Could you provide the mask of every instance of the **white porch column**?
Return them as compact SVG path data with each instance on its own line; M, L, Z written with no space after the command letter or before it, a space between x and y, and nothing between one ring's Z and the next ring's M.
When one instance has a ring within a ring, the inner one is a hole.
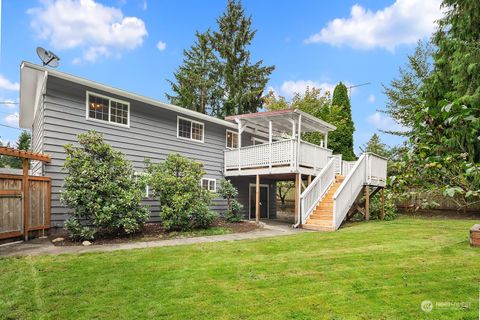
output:
M327 148L328 148L328 130L324 135L324 147Z
M292 172L294 171L295 161L295 151L296 153L294 146L295 133L296 129L295 131L296 122L293 120L291 120L292 127L291 144L291 164L290 164Z
M239 119L237 119L238 131L238 171L242 170L241 169L241 152L242 140L241 136L242 130L241 120Z
M269 124L269 169L273 168L272 167L272 122L270 119Z
M297 171L299 168L300 148L301 138L301 129L302 115L300 114L298 118L298 124L297 137L297 141L296 158L296 165Z

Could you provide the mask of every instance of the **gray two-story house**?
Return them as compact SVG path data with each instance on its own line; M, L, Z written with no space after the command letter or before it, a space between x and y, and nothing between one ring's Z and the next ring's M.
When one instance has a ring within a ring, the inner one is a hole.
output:
M23 61L20 70L20 127L32 130L32 151L49 154L53 160L49 163L33 162L32 174L48 176L52 178L51 209L51 227L61 227L68 217L70 209L62 205L59 199L66 172L62 170L65 158L64 145L70 143L75 144L79 133L94 130L103 134L106 141L116 149L125 154L139 174L144 170L144 159L149 158L154 162L161 162L169 153L177 153L203 163L206 173L200 184L211 192L216 192L220 179L230 178L239 191L239 199L246 219L276 218L276 181L292 180L296 181L294 221L296 225L310 225L314 228L333 230L339 226L362 186L368 184L384 185L387 165L375 157L362 156L357 163L346 163L328 149L328 132L335 130L334 126L298 110L286 110L240 115L220 119L65 73ZM157 200L151 198L147 189L145 193L145 201L151 208L151 221L159 221L159 205ZM302 132L320 132L324 139L319 146L302 141ZM330 201L341 200L327 213L318 211L323 199L329 199L328 192L333 193ZM224 200L217 198L212 202L212 210L222 212L227 208ZM354 184L354 191L351 186L341 187L347 183ZM372 165L372 161L382 162L380 168L377 163Z

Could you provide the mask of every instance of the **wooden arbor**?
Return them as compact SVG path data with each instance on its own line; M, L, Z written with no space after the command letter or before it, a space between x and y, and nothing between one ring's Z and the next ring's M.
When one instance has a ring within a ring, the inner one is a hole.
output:
M23 217L21 217L23 222L23 230L17 231L7 232L0 236L2 238L14 237L23 234L25 239L28 240L28 232L35 230L43 230L50 227L45 225L45 223L39 226L29 226L30 216L30 181L37 180L48 180L48 190L44 195L47 201L48 213L47 221L49 221L50 209L50 179L42 177L37 177L29 176L28 172L29 168L29 160L34 160L50 163L52 158L48 155L6 147L0 147L0 155L13 156L23 160L23 173L21 176L17 175L1 175L2 179L7 179L13 181L21 179L21 190L8 188L8 190L0 190L0 196L13 196L17 194L23 195L23 207L21 212L13 212L19 214L23 213Z

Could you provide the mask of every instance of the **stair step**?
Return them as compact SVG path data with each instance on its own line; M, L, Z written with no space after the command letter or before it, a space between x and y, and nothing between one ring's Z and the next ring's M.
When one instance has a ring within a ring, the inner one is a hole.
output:
M314 209L312 213L315 214L332 214L333 212L334 211L330 209L320 208L316 208L318 209Z
M332 222L331 220L327 221L320 220L316 220L310 221L310 220L305 224L309 225L324 226L328 227L332 226Z
M313 219L319 219L328 220L332 220L333 216L332 214L313 214L308 218Z
M301 228L314 231L321 231L330 232L334 231L333 227L328 227L320 226L305 224L301 226L303 227Z

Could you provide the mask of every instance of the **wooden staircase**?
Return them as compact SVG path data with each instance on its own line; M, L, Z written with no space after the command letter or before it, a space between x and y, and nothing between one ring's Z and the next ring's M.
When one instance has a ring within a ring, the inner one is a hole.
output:
M335 182L331 185L324 197L317 205L311 214L306 222L302 226L302 228L311 230L322 231L334 231L333 214L333 197L335 193L340 186L344 179L344 176L338 175L335 178Z

